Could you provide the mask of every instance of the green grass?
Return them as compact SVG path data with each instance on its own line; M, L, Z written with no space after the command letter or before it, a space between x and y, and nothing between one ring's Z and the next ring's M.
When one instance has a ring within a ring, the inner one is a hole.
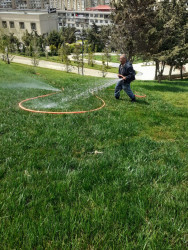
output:
M93 87L100 81L108 81L63 72L37 68L37 76L29 67L16 64L6 65L0 62L0 198L0 240L2 249L165 249L186 249L186 240L187 220L186 207L187 188L186 173L188 161L187 149L188 145L188 101L187 97L188 81L164 81L160 84L153 81L147 82L135 81L132 85L133 90L147 94L147 98L139 100L135 103L130 103L126 95L122 92L122 100L116 101L113 97L113 92L110 87L97 94L106 101L106 107L97 112L74 115L47 115L30 113L19 109L18 104L21 100L52 92L48 90L26 88L32 84L48 84L57 88L65 87L65 91L59 94L53 101L60 102L59 97L69 96L74 97L73 93L84 91L89 87ZM70 102L66 108L71 110L94 108L101 104L92 95L87 98ZM95 155L95 151L103 152Z
M116 55L112 55L110 59L110 62L116 63L120 63L119 58L120 57ZM102 61L102 55L94 55L94 60ZM143 60L139 58L135 58L134 63L142 63L143 61ZM85 58L88 58L88 56L85 56Z
M62 63L58 56L52 56L47 59L46 57L41 57L40 60L43 60L55 62ZM94 64L94 66L93 67L89 65L87 64L89 63L84 63L84 68L87 68L97 70L102 70L102 66L100 65ZM107 71L107 72L116 73L117 73L117 69L116 67L112 67L108 66ZM76 62L75 64L74 61L71 61L71 65L74 66L76 66ZM81 72L81 67L80 70Z

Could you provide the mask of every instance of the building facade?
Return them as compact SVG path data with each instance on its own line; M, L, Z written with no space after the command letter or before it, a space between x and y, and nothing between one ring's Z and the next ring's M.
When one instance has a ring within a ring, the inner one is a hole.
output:
M23 9L47 9L48 7L53 8L55 8L59 10L72 10L83 11L90 7L95 7L99 5L108 5L110 4L110 0L0 0L0 8L4 8Z
M26 30L30 33L33 31L37 31L38 35L47 34L54 30L58 30L58 17L56 13L39 12L35 11L36 12L28 11L0 11L0 31L6 34L13 33L16 35L20 41L22 37L26 31Z
M94 23L98 26L110 25L112 22L110 18L110 16L111 12L109 11L58 11L58 19L59 17L58 25L60 30L63 26L66 27L74 27L78 30L76 31L81 31L84 29L86 29L92 27L93 23Z

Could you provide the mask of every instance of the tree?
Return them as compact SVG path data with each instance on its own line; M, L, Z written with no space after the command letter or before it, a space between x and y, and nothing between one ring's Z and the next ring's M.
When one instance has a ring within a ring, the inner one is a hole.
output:
M52 45L56 47L57 49L62 42L61 37L61 33L57 31L53 30L55 31L50 32L46 39L47 43L47 45L51 46Z
M95 51L96 46L98 48L96 49L100 52L104 49L106 41L106 38L105 37L106 33L105 33L103 28L100 28L99 30L99 26L97 26L94 22L91 28L87 30L87 36L86 34L88 42L91 45L92 51Z
M39 58L40 56L39 47L37 43L37 39L35 36L31 42L32 50L32 54L31 52L32 60L31 58L33 66L36 67L39 65Z
M32 56L33 46L33 41L35 41L35 46L37 46L39 55L42 51L43 53L45 52L46 40L45 35L38 35L36 31L32 31L30 34L26 29L26 31L22 37L23 45L24 50L25 50L27 55L30 56Z
M93 67L95 62L94 59L94 54L92 50L91 45L90 44L88 47L88 65L92 66Z
M113 30L112 34L113 46L122 53L126 52L129 60L133 61L134 57L135 56L151 54L150 50L148 52L148 45L149 39L148 41L148 36L154 27L155 23L155 15L154 6L156 2L155 0L141 0L143 1L135 0L126 0L122 1L120 0L116 1L114 0L111 2L115 5L115 10L113 14L112 13L112 18L115 24L112 30ZM150 49L153 47L149 47Z
M3 61L5 61L8 65L12 61L13 57L11 54L16 52L19 48L20 44L18 40L14 35L13 33L9 34L10 35L4 34L2 33L0 37L0 51L1 51L3 55L2 56Z
M80 68L82 65L82 60L81 53L82 49L80 44L76 44L75 46L73 60L74 58L74 61L78 69L78 75L80 72Z
M111 53L110 55L111 51L108 45L104 48L103 53L104 51L104 57L106 61L107 65L106 65L108 69L108 63L110 62L111 58Z
M101 66L102 72L102 76L105 77L106 77L107 71L107 66L105 62L105 57L106 56L102 55L102 68Z
M74 27L65 27L63 26L60 31L60 33L61 43L66 44L64 43L69 43L69 44L77 42L76 41L76 28Z
M68 73L70 70L70 66L71 62L68 56L70 55L70 49L68 45L66 44L64 45L62 45L58 52L59 52L59 56L61 60L66 66L66 72Z
M169 63L171 67L169 74L172 70L173 66L177 64L178 50L182 58L182 51L179 49L187 43L187 33L186 22L187 18L186 9L187 8L185 0L177 1L179 0L164 0L160 2L156 2L155 0L141 0L143 1L135 0L126 0L122 1L118 0L117 2L113 1L115 7L115 11L112 17L115 23L113 35L114 44L121 49L121 53L126 51L129 59L133 60L135 56L139 56L146 60L147 59L151 59L155 61L156 69L155 77L160 81L162 77L165 65ZM187 52L183 51L186 55L181 60L185 62L187 57Z

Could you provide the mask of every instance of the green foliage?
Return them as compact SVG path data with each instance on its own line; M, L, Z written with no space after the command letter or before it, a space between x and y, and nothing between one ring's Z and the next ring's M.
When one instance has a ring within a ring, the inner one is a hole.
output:
M172 67L179 67L182 69L183 65L180 66L180 61L185 64L187 62L188 52L186 48L182 54L181 48L185 46L188 38L187 33L187 1L183 0L181 1L175 0L171 1L167 0L157 2L153 0L134 1L134 5L131 1L126 0L124 1L113 1L115 6L115 11L113 15L113 19L115 23L112 36L112 40L116 46L116 48L120 48L122 53L126 51L129 58L133 59L133 56L142 56L144 60L153 59L156 63L156 79L161 79L164 70L164 66L168 63L171 67L170 72L171 75Z
M89 46L88 47L88 65L92 66L93 68L94 64L94 53L93 53L91 45Z
M146 82L134 81L133 90L147 95L147 99L140 99L135 104L130 103L126 95L122 94L122 100L117 102L113 96L113 91L105 89L97 94L106 101L106 107L97 112L74 115L54 115L35 114L20 110L17 103L27 98L49 93L49 90L29 88L35 80L39 86L42 82L57 88L65 87L65 91L59 94L60 99L68 97L74 90L76 95L102 79L85 77L74 74L40 68L36 69L38 75L29 74L30 66L23 66L13 63L8 67L0 62L0 115L1 119L0 130L0 220L0 240L2 249L178 249L186 249L187 193L187 183L186 176L188 161L187 149L188 129L187 119L188 101L187 97L188 81L165 81L160 84L153 81ZM69 103L69 110L80 110L98 107L101 103L97 101L95 97L91 96L87 99L81 98L77 106L73 100ZM17 87L22 83L25 88ZM102 78L103 84L108 80Z
M2 60L6 62L7 64L11 64L10 63L13 58L11 54L16 52L19 51L20 42L18 40L14 35L15 34L11 33L9 35L1 33L0 38L0 52L2 52Z
M69 48L68 44L65 44L63 47L62 45L58 52L59 54L59 56L61 60L66 66L66 72L69 72L70 71L70 67L69 67L71 63L71 62L68 56L70 55L70 46Z
M52 57L53 56L57 54L57 47L54 45L52 44L49 46Z
M105 77L107 72L108 66L105 62L106 56L104 55L102 55L102 64L101 68L102 72L102 76Z
M74 63L76 64L78 71L78 75L80 72L80 67L83 67L83 63L81 55L82 51L82 47L81 44L76 44L75 46L73 58L74 59Z
M107 40L108 42L109 27L108 28L106 27L104 28L103 26L100 30L99 28L94 22L91 28L87 30L87 34L86 35L88 42L92 49L92 51L99 52L100 52L104 49L106 42Z

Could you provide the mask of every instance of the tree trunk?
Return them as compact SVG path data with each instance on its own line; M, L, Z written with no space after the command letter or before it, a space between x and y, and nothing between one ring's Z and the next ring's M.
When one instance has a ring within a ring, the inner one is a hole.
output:
M163 61L162 60L161 67L159 66L158 70L159 74L158 75L158 82L160 83L162 79L163 74L165 65L166 63Z
M182 66L181 64L180 69L181 80L183 80L183 64Z
M169 79L171 82L172 78L172 73L173 65L170 66L169 75Z
M159 79L158 78L158 74L157 73L159 70L159 61L157 60L155 60L155 66L156 64L155 73L155 80Z

